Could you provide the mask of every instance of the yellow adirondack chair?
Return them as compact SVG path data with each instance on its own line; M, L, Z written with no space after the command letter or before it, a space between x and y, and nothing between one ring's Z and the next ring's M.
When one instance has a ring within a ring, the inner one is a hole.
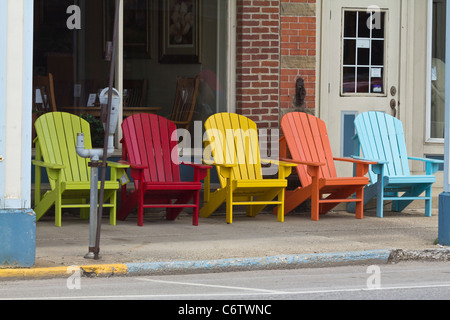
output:
M84 133L86 149L92 148L89 122L75 115L61 112L50 112L39 117L35 123L36 132L37 136L34 141L35 145L35 158L32 162L35 167L35 207L36 219L39 220L54 204L55 208L55 225L61 227L61 208L81 208L81 218L87 219L89 215L90 179L90 168L88 164L90 160L79 157L76 152L76 138L78 133ZM122 164L107 162L111 169L110 180L105 181L104 208L110 208L110 225L116 225L116 192L120 187L117 179L123 174L123 170L129 166ZM50 190L41 196L41 168L45 168L50 181Z
M278 205L277 216L279 222L284 222L284 196L287 185L286 179L297 164L260 159L257 125L252 120L240 115L228 113L222 113L211 116L206 122L205 127L207 137L205 143L205 163L216 166L221 186L218 190L211 194L210 189L210 172L205 180L204 206L200 211L200 217L208 217L220 207L226 201L226 220L230 225L233 221L232 214L234 205L247 205L247 215L255 217L266 205ZM271 163L279 166L278 179L263 179L261 162ZM212 159L207 156L212 154Z

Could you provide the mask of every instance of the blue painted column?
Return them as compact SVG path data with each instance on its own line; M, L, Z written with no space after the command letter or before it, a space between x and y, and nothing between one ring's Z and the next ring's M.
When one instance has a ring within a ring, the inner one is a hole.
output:
M446 70L445 75L446 79L445 94L445 159L444 182L444 192L439 197L439 222L438 243L446 246L450 246L450 174L450 129L450 45L450 40L446 40L446 61L445 66ZM450 0L447 0L446 21L446 39L450 39Z

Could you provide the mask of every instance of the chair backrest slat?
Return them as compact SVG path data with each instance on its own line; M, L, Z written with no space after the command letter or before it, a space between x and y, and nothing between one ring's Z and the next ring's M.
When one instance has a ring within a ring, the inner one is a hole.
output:
M316 117L302 112L293 112L285 115L282 119L281 126L290 154L294 160L322 163L326 164L320 168L320 178L333 178L337 176L331 149L331 147L325 123ZM307 172L307 165L298 165L297 170L302 186L306 186L312 183L311 178Z
M389 115L382 112L375 112L366 112L358 116L355 120L355 127L363 155L366 159L382 160L388 162L385 167L385 175L390 176L405 176L410 175L410 172L403 128L401 121ZM370 171L369 172L372 183L376 182L377 176Z
M76 150L76 141L78 133L84 133L85 141L85 146L88 150L92 148L89 123L83 119L75 115L62 112L51 112L43 115L36 120L35 124L37 136L37 141L40 146L42 157L45 162L56 164L65 165L61 176L63 181L89 181L90 177L90 171L88 167L89 159L84 159L77 155ZM55 182L51 181L52 187Z
M259 146L258 131L256 123L244 116L231 113L222 113L211 116L205 123L205 127L208 138L206 151L210 149L215 163L232 163L238 165L233 168L233 177L238 180L249 180L262 179L261 161L260 157ZM224 187L226 182L220 174L220 168L218 168L221 185Z
M177 141L171 138L176 132L176 126L170 121L158 115L141 113L143 114L136 114L127 118L122 125L124 136L124 141L129 161L134 164L146 165L148 167L144 171L144 178L145 182L176 182L180 181L180 177L178 159L172 159L172 152L177 146Z

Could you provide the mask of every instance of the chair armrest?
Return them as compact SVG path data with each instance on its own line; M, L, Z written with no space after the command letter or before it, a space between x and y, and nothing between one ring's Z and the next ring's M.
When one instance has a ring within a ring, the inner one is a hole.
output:
M279 159L284 162L291 163L295 164L295 166L301 164L301 165L305 165L313 167L318 167L327 165L325 163L315 162L304 161L300 161L292 159L288 159L282 158L283 159Z
M50 169L60 170L65 168L65 165L54 164L36 160L32 160L32 164L36 166L42 167Z
M130 167L130 165L126 163L120 162L122 161L117 162L107 161L107 164L111 167L115 169L126 169Z
M445 162L442 160L432 159L426 158L410 157L408 157L409 160L418 161L422 161L422 162L438 164L442 164Z
M347 158L343 158L335 157L337 158L332 158L336 161L344 162L348 162L356 164L374 165L378 164L378 162L377 161L373 161L365 159Z
M118 163L123 166L127 166L123 168L130 168L134 169L141 170L148 168L146 165L138 164L131 163L123 160L119 160Z
M272 164L274 164L278 166L289 167L295 167L299 164L293 162L281 160L267 159L261 159L261 162Z
M182 162L181 165L184 165L192 167L195 169L199 169L204 170L212 169L212 166L200 164L190 163L186 162Z
M390 162L386 160L372 159L367 159L362 157L356 156L352 156L353 159L369 162L375 162L374 164L380 165L384 165L389 163Z

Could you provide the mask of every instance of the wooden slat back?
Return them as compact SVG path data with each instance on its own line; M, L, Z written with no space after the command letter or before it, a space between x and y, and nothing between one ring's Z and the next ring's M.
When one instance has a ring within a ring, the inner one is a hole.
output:
M382 112L372 112L361 113L355 120L355 125L362 152L365 158L371 159L388 161L385 167L385 175L390 176L405 176L410 175L410 171L403 129L401 121L389 115ZM372 183L376 182L376 175L369 171Z
M233 175L236 180L249 180L262 179L261 161L260 157L259 146L258 131L256 123L244 116L231 113L220 113L212 116L206 121L205 126L208 141L206 142L207 146L205 153L206 155L211 151L215 163L228 164L238 164L233 169ZM222 188L227 183L220 173L220 168L217 168Z
M87 149L92 149L90 129L89 123L83 119L75 115L62 112L51 112L43 115L36 120L35 125L37 136L37 143L39 143L43 160L48 163L65 165L65 169L62 170L62 177L63 181L89 181L90 177L90 171L88 167L89 159L82 158L76 154L76 142L78 133L84 133L85 139L85 145ZM49 182L54 186L54 181Z
M198 76L195 78L188 78L178 77L177 82L176 90L172 114L170 118L173 121L191 121L195 107L197 99L199 84L199 78Z
M175 138L172 142L172 135L176 135L176 126L170 121L158 115L141 113L128 117L122 124L125 147L126 147L128 160L134 164L146 165L148 168L144 170L144 182L179 182L180 178L178 158L178 152L173 152L175 159L172 159L172 150L178 147Z
M316 117L302 112L293 112L285 115L281 121L281 127L290 153L293 160L323 163L327 164L320 167L320 178L333 178L337 176L326 126L324 122ZM307 165L298 165L297 170L302 186L306 186L312 183L311 178L307 172Z

